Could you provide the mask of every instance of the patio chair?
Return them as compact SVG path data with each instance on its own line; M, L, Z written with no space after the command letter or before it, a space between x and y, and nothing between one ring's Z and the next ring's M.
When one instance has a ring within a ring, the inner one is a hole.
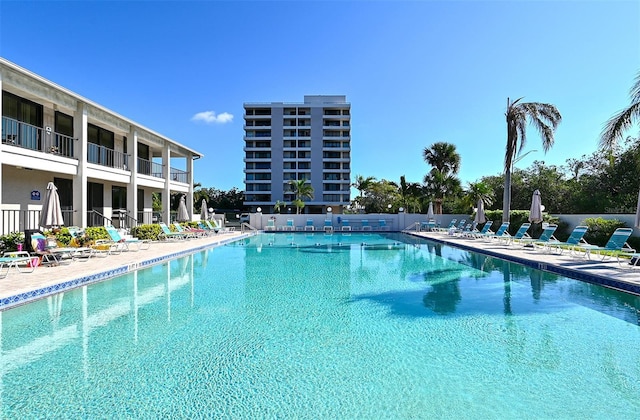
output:
M314 231L315 229L314 225L313 224L313 220L309 218L309 219L306 220L306 224L304 228L305 231Z
M32 263L34 258L26 251L16 251L14 252L5 252L1 258L0 256L0 278L5 278L13 267L17 272L33 272L37 264ZM6 271L2 271L6 269Z
M276 230L275 219L268 219L267 224L265 228L266 231L274 231Z
M378 228L380 231L384 231L388 230L387 223L386 225L386 220L382 219L381 218L378 222Z
M371 231L372 229L369 223L369 220L365 219L364 218L361 222L362 226L362 231Z
M583 238L588 229L588 226L576 226L571 233L568 239L564 242L556 240L550 240L545 244L545 248L552 252L557 251L558 254L562 254L564 250L568 249L572 252L574 246L583 245L591 245Z
M504 237L507 245L513 244L514 242L524 240L526 241L532 238L527 232L531 226L531 223L525 222L519 228L514 235L510 235L507 231Z
M333 232L333 228L332 223L330 219L325 219L323 228L325 232Z
M517 242L522 245L527 247L531 247L535 248L536 246L541 248L545 248L548 243L552 241L557 241L554 234L558 227L558 225L554 224L547 224L544 228L539 238L522 238Z
M198 222L197 221L198 228L205 232L209 236L217 234L219 231L215 229L212 226L211 228L203 223L202 221Z
M352 229L352 228L348 219L342 219L341 222L341 230L344 231L351 231Z
M436 230L436 221L432 219L431 220L425 221L420 222L420 231L432 231Z
M630 247L627 241L634 230L630 228L618 228L611 236L604 247L593 245L576 245L573 249L576 251L583 251L584 253L583 258L590 259L593 252L599 253L602 261L615 257L619 265L621 265L620 256L626 254L627 258L630 254L635 254L636 250Z
M136 238L123 238L115 227L111 226L104 226L111 239L114 243L118 243L123 245L124 250L129 251L137 251L143 249L149 249L151 242L150 240L143 240Z
M199 237L206 236L206 232L199 229L196 229L188 227L184 227L179 223L174 221L173 225L175 228L177 232L183 233L188 235L192 235L190 237L194 238Z
M491 226L492 228L493 222L491 221L487 221L479 232L471 232L470 237L475 238L486 236L490 232L495 233L492 231L490 231Z
M173 240L171 239L183 240L188 239L194 235L183 232L175 232L170 229L163 221L158 223L162 231L158 236L158 240Z
M288 219L286 220L286 224L283 228L283 230L291 231L295 231L294 219Z
M490 240L498 238L499 239L504 237L507 230L509 226L509 222L503 222L497 231L493 232L489 230L485 235L480 236L481 238L485 238Z
M449 224L448 226L444 227L438 228L438 231L443 232L448 232L450 229L455 228L457 221L457 219L452 219Z

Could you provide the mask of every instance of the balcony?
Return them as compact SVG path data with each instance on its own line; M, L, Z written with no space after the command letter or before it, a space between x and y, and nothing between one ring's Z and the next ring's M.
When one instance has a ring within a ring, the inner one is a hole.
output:
M47 130L6 117L2 117L2 143L5 144L23 148L66 157L74 158L74 146L75 140L71 137Z
M147 160L142 158L138 158L138 173L144 175L152 176L158 178L163 178L163 169L164 165Z
M125 170L129 170L129 155L125 153L120 152L92 143L87 143L87 162L113 168Z

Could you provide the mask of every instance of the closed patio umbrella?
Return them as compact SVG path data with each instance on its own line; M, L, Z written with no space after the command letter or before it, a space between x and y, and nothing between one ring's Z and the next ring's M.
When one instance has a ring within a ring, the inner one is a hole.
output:
M188 211L186 205L186 199L185 195L182 195L179 205L177 215L177 221L180 222L184 222L189 221L189 216Z
M434 215L433 204L434 203L430 202L429 203L427 214L427 219L429 220L434 219Z
M208 214L207 203L205 199L203 199L201 205L201 220L206 221L204 220L208 220Z
M533 194L532 201L529 218L528 217L529 222L534 223L538 223L543 221L541 196L540 191L536 189Z
M639 193L638 202L634 226L640 228L640 191Z
M484 208L484 204L482 200L483 199L479 199L477 205L477 209L476 214L474 220L475 223L480 224L485 223L486 221L485 213Z
M64 222L61 208L59 196L57 192L57 188L53 182L48 182L44 203L42 207L40 221L39 223L41 227L50 228L63 226Z

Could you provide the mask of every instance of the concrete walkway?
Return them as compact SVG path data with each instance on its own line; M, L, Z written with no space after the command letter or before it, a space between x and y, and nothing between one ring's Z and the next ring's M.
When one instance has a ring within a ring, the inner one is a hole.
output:
M590 260L566 251L560 255L543 250L539 247L529 248L517 243L508 245L502 240L491 240L448 235L446 232L409 232L413 235L427 238L441 243L523 264L534 268L593 283L635 294L640 296L640 267L635 267L628 264L627 260L620 265L615 258L610 258L603 261L598 255L593 255Z
M19 272L12 267L5 278L0 278L0 310L5 309L65 290L116 276L143 267L163 262L167 260L203 249L233 241L249 234L238 232L227 232L205 237L186 240L164 241L153 242L149 249L137 251L122 252L117 254L98 256L94 255L90 259L65 262L57 266L37 266L33 272Z

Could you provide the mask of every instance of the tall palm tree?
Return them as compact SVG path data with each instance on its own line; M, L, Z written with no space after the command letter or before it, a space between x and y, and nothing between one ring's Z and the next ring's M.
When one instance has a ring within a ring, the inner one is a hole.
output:
M423 157L426 163L437 169L443 173L457 174L459 171L461 160L460 155L457 153L456 146L450 143L442 142L437 142L423 150Z
M435 206L434 211L437 214L442 214L442 204L446 196L456 193L460 188L460 182L456 175L459 171L461 159L455 145L444 142L437 142L423 150L423 157L426 163L432 166L431 171L425 176L424 181L426 188L434 197Z
M289 183L296 197L296 202L297 214L299 214L301 209L304 205L304 198L314 199L314 190L311 184L306 182L308 181L305 178L300 180L290 180ZM298 205L302 202L302 206Z
M512 102L507 98L507 110L505 114L507 125L507 142L504 165L505 173L503 204L503 222L509 222L511 194L511 173L514 160L523 149L526 143L526 129L527 123L532 124L540 133L542 140L542 146L545 153L554 145L554 133L562 118L555 105L535 102L520 102L522 97Z
M608 120L600 136L600 147L607 149L612 149L616 146L618 141L622 139L624 132L634 124L634 121L640 120L640 72L638 72L633 85L630 90L631 105L627 108L622 110Z
M494 193L491 187L487 184L481 181L469 183L466 192L466 194L463 199L464 204L471 208L475 208L479 200L483 200L482 201L486 208L493 203L493 199Z

